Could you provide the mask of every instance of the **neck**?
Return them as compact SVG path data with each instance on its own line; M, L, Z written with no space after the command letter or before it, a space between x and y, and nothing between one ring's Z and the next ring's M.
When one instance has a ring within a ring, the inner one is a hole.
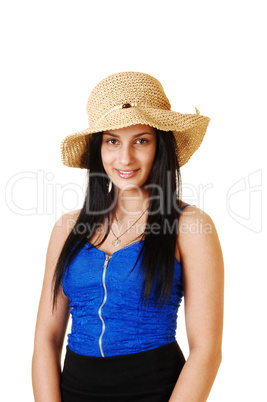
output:
M139 188L138 189L128 190L118 190L118 201L116 207L116 214L121 217L128 215L135 216L139 215L148 208L149 205L148 192L143 189Z

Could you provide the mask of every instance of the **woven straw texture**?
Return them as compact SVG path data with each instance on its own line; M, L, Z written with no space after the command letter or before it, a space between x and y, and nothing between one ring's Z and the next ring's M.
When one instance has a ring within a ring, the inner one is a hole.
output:
M123 72L111 75L101 81L92 91L88 99L87 106L87 110L89 125L87 129L69 135L63 139L60 145L61 151L61 158L64 165L71 167L86 168L86 161L89 155L85 152L88 147L88 143L92 134L108 130L113 130L137 124L145 124L163 131L172 131L175 137L177 146L176 152L180 167L186 163L201 144L207 129L210 119L201 115L196 108L196 114L182 114L171 110L171 106L169 101L160 82L156 79L148 74L136 72Z

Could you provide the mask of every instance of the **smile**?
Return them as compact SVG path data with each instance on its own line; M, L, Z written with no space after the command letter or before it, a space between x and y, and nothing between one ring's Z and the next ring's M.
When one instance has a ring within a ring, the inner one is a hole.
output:
M118 175L122 178L129 178L133 177L138 170L127 170L129 171L115 169Z

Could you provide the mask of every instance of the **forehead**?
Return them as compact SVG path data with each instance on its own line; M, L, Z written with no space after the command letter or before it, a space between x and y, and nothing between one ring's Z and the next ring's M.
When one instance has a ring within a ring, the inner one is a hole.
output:
M123 135L127 135L132 136L139 134L139 135L143 133L156 134L156 130L148 125L138 124L139 125L134 125L127 127L122 128L113 130L107 130L102 133L105 134L113 134L117 136Z

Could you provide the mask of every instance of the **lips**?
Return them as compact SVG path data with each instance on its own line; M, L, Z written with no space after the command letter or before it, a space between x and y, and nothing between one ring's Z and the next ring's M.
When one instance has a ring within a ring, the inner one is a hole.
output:
M117 173L121 178L125 178L125 179L133 177L137 172L140 169L134 170L121 170L115 169Z

